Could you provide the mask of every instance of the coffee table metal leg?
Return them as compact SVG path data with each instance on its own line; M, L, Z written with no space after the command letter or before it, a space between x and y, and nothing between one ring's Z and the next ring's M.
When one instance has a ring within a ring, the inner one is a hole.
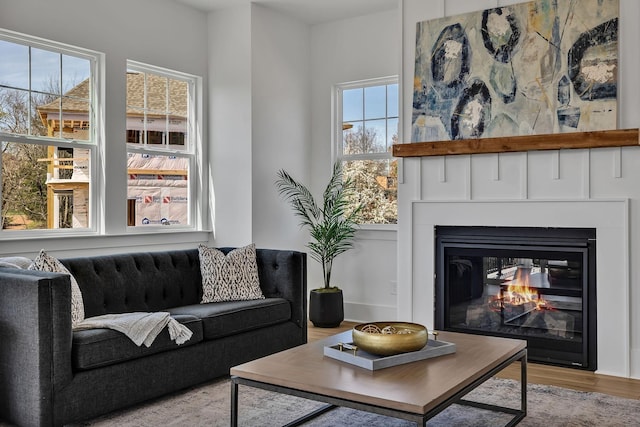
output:
M238 384L232 376L231 381L231 416L230 423L231 427L238 427Z
M527 354L521 358L521 410L523 414L523 419L527 413Z
M327 404L317 409L312 412L301 417L285 425L284 427L296 427L301 425L333 409L337 408L337 406L332 404Z
M513 362L520 361L521 367L520 389L521 393L520 409L514 409L497 405L487 404L479 402L471 401L461 398L458 399L455 403L474 407L491 411L500 412L513 415L513 418L507 423L505 427L511 427L517 425L520 421L526 417L527 407L527 350L525 349L505 363L496 368L485 377L477 381L468 389L459 393L462 396L500 371ZM440 412L442 409L433 412L432 416Z
M238 378L231 376L231 412L230 423L231 427L238 427L238 391L239 385ZM336 408L337 406L333 404L326 404L311 412L285 425L285 427L296 427L331 410Z

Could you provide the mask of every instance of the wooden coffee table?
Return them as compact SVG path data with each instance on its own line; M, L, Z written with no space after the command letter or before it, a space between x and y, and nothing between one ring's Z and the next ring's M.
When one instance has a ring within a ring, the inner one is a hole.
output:
M265 357L231 368L231 425L235 427L238 422L238 385L241 384L327 403L327 405L289 424L298 425L337 406L347 407L412 421L423 426L427 421L454 403L462 404L514 415L507 426L514 426L526 416L527 356L526 341L448 332L439 332L438 339L456 344L456 353L374 371L358 367L323 355L323 347L341 342L351 342L351 330L340 334ZM520 409L515 409L469 401L462 398L469 392L515 361L521 361L521 394Z

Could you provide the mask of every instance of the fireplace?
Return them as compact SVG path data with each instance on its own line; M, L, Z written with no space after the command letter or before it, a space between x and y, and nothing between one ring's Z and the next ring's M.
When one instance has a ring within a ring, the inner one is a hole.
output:
M591 370L596 370L596 230L591 228L492 227L456 226L435 226L435 328L442 330L525 339L528 343L529 360L538 362Z

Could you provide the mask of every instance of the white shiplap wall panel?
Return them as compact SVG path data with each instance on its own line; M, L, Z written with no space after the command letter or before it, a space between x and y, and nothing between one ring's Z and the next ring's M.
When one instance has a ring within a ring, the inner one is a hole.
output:
M477 155L471 156L471 199L476 200L526 199L527 195L526 189L527 167L527 153L503 153L501 154L495 154Z
M426 157L421 159L422 176L421 197L422 200L468 200L470 197L470 181L469 177L470 169L470 156L464 155L460 156Z
M589 198L589 150L563 150L561 151L533 151L528 153L528 176L527 181L529 199L557 199L561 200Z
M597 198L620 197L629 197L640 198L640 149L633 147L627 147L623 148L617 148L595 149L591 150L591 175L592 179L591 190L592 197Z

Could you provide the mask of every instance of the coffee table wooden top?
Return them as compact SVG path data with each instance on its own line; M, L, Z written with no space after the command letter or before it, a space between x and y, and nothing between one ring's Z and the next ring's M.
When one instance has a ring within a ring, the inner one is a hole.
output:
M351 342L351 330L322 340L303 345L230 368L231 375L265 383L294 389L417 414L425 414L462 389L526 348L526 341L448 332L439 332L438 340L456 343L456 353L374 371L370 371L323 355L323 347L341 342Z

